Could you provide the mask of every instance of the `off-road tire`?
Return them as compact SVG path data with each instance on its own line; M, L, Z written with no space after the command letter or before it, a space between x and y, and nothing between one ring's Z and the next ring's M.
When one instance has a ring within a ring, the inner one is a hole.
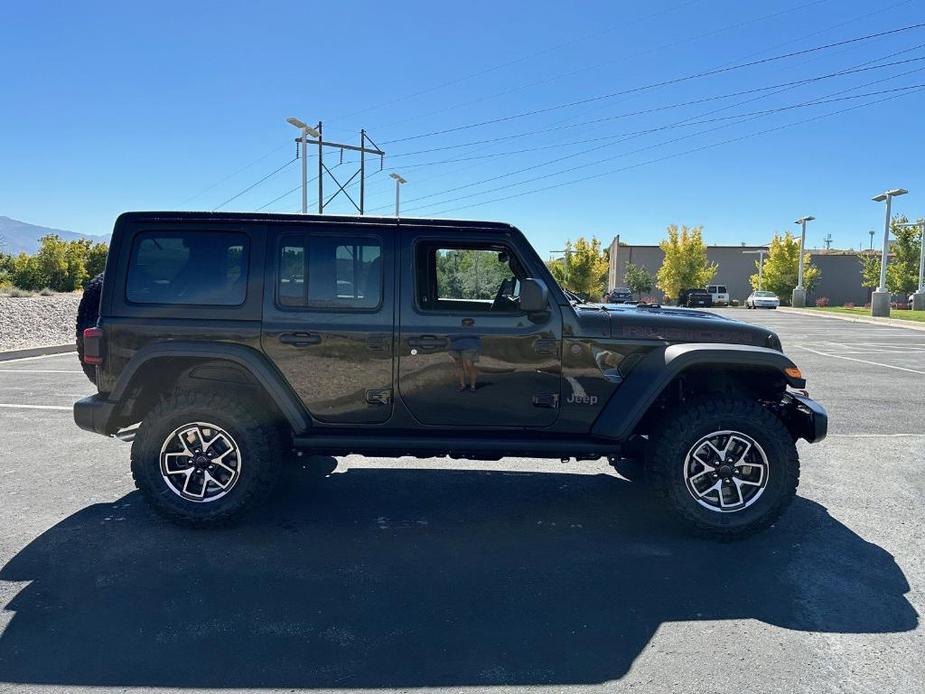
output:
M78 306L76 320L76 340L77 354L81 367L85 374L92 383L96 384L96 366L88 365L83 362L84 349L83 334L84 329L96 325L99 317L101 297L104 273L100 273L88 281Z
M689 402L665 417L666 427L651 437L648 472L653 488L666 499L671 512L695 534L725 541L743 538L762 531L776 522L795 496L800 474L799 459L793 439L781 420L757 402L718 397ZM684 462L688 452L704 435L723 430L737 431L750 437L762 447L768 462L767 483L761 496L752 505L735 512L722 513L705 508L699 504L688 490L684 476Z
M246 400L230 400L226 394L180 391L165 398L149 412L140 425L131 449L131 469L135 484L151 507L161 516L177 524L193 527L211 527L229 524L259 505L270 495L278 479L282 455L278 423L272 420L261 421L254 413L260 411ZM191 422L209 422L229 433L237 444L243 461L239 478L225 496L206 503L199 503L182 498L170 488L161 473L161 449L165 442L178 427Z

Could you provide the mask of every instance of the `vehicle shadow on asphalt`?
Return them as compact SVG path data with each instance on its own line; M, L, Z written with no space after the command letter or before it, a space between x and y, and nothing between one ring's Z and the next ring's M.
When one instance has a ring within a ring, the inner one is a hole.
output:
M112 504L96 504L76 513L35 539L0 571L0 580L29 582L5 608L15 612L0 639L0 682L109 686L364 688L598 683L623 676L663 622L751 618L794 630L861 633L899 632L916 628L919 617L904 596L910 587L891 555L833 519L821 505L800 497L776 528L747 541L725 545L688 537L664 517L660 504L613 476L433 470L358 469L317 479L294 467L270 505L234 528L210 531L185 530L153 518L136 492Z

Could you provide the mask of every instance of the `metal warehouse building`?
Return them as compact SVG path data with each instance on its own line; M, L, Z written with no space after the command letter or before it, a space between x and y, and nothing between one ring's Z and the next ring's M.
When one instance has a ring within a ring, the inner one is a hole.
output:
M817 297L828 297L832 305L841 305L850 301L860 306L869 301L870 289L861 286L861 266L858 257L868 251L850 251L819 249L807 249L813 263L819 270L819 279L814 289L807 294L807 304L811 305ZM767 246L707 246L708 260L719 265L713 283L727 285L731 299L743 301L751 293L750 276L756 272L757 253L748 253ZM625 285L624 274L627 263L646 267L654 276L662 264L664 254L657 245L630 245L622 244L618 235L610 245L610 265L608 279L608 289ZM664 298L662 292L654 288L651 294L660 300Z

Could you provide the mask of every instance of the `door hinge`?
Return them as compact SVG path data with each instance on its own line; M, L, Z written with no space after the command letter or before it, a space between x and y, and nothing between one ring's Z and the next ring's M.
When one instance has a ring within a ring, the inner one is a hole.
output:
M559 405L559 393L544 393L542 394L533 395L533 405L537 407L557 409Z
M534 341L534 349L535 353L545 355L558 355L558 340L553 338L539 338Z
M390 403L392 398L392 390L388 388L383 389L368 389L366 392L366 402L371 405L386 405Z

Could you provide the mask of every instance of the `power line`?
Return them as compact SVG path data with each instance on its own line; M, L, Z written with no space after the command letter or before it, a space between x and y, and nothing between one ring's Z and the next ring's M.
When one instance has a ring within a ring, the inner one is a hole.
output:
M405 101L471 80L526 61L586 40L592 37L605 35L619 28L625 28L662 15L667 14L683 7L703 1L701 0L687 0L664 10L639 18L635 21L612 26L604 30L596 32L533 52L512 60L496 64L461 77L434 85L388 101L353 112L341 117L346 119L381 108ZM807 5L830 1L831 0L815 0Z
M299 159L295 157L273 171L267 174L257 181L221 203L221 204L212 209L215 211L249 191L283 170Z
M924 56L884 64L839 71L804 79L748 89L629 112L604 117L592 120L560 126L558 130L587 126L640 115L644 115L694 105L786 87L795 87L842 76L906 64L925 60ZM548 133L550 128L542 128L523 132L444 146L391 155L392 160L404 157L468 147L483 144L493 143ZM439 164L520 153L553 147L558 145L549 145L541 147L506 153L493 153L479 157L471 157L460 159L408 164L402 164L406 168ZM907 52L924 47L924 43L900 52Z
M416 116L385 124L383 127L397 125L425 117L456 110L463 107L481 103L517 92L547 84L561 79L616 63L622 62L630 58L637 58L652 53L656 53L688 43L760 22L826 2L831 0L814 0L806 3L770 14L729 25L682 39L673 41L636 52L624 58L588 65L539 80L509 88L471 100L461 102ZM903 0L904 3L912 0Z
M772 132L778 131L830 117L869 106L878 104L912 94L923 92L925 88L891 96L798 121L710 144L623 167L619 169L603 172L564 182L520 192L489 200L440 211L432 214L436 216L469 208L508 200L553 189L588 181L628 170L698 152L724 145L733 143Z
M383 142L384 145L397 143L456 132L467 129L504 122L581 105L620 96L684 82L777 61L881 37L925 27L925 22L919 23L801 50L726 67L717 68L614 92L534 110L454 127L395 139Z
M600 145L582 151L566 155L521 169L509 172L471 183L418 197L411 200L409 202L425 199L469 188L496 180L502 179L564 160L602 149L609 145ZM706 112L697 116L693 116L662 127L661 129L665 129L668 127L677 127L688 123L698 118L702 118L710 115L755 101L793 89L793 86L785 86L785 88L779 90L769 95L765 95L743 101ZM897 78L918 70L912 70L912 71L901 73L865 83L834 92L827 96L833 96L857 89ZM905 49L898 51L866 61L857 65L851 66L850 70L863 67L913 50L918 47L914 47L910 49ZM618 136L622 138L617 142L622 142L645 133L648 131L643 131L640 133L636 133L624 136ZM411 208L411 210L422 208L419 205L418 208ZM374 209L384 209L384 206ZM484 192L473 195L485 194ZM530 181L524 181L520 183L525 183Z
M473 193L434 203L440 205L474 197L544 179L603 163L659 147L724 128L729 124L689 134L619 154L539 176L497 187L491 190ZM584 151L568 155L523 169L451 189L416 198L414 200L419 200L442 195L489 182L502 179L544 166L604 148L599 146ZM804 107L827 102L816 99L793 106L780 107L760 112L754 115L740 114L732 118L741 118L743 122L797 107ZM894 75L864 84L843 89L823 97L825 99L866 86L879 83L915 72L921 71L923 67L898 75ZM688 119L677 123L669 124L655 130L670 129L687 123ZM701 125L720 120L728 120L728 117L702 121ZM409 211L426 208L432 206L428 204L423 206L411 207ZM835 101L843 99L831 99Z

